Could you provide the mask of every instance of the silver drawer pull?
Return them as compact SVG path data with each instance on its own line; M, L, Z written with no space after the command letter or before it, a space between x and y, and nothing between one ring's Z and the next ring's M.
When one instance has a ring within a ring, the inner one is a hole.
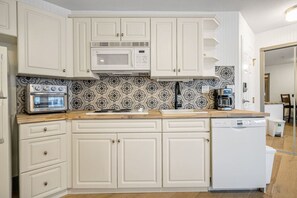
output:
M4 139L2 138L0 138L0 144L3 144L4 143Z
M48 129L47 128L47 127L44 127L43 131L44 130L45 133Z
M43 154L46 156L48 154L47 150L46 152L45 150Z
M45 187L46 186L48 185L48 182L45 182L43 183Z

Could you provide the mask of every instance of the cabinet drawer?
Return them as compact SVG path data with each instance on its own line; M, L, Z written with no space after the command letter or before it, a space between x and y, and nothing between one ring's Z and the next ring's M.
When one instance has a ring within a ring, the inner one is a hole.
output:
M61 191L66 189L66 176L67 178L66 169L66 163L62 163L53 166L28 172L20 175L20 197L23 198L42 198Z
M72 132L75 133L80 133L85 132L90 133L103 132L103 133L110 132L114 132L112 133L119 132L161 132L161 120L157 119L141 120L132 119L130 120L73 120L72 123Z
M19 139L26 139L39 137L43 137L53 135L61 134L66 133L66 121L54 121L52 122L45 122L29 124L21 124L19 127Z
M25 140L20 140L20 172L24 172L35 169L62 162L66 160L66 135L61 135L57 136L53 136L44 138L40 138Z
M192 132L209 131L210 129L210 124L209 119L163 119L163 132Z

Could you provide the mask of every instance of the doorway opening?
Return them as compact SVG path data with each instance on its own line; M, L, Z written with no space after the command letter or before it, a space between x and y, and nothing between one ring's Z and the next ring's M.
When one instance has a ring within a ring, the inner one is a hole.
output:
M267 145L272 147L281 152L296 155L296 100L295 98L297 77L296 72L297 48L297 43L292 43L288 44L280 45L260 49L261 58L260 87L261 85L260 100L261 110L270 114L268 120L266 140Z

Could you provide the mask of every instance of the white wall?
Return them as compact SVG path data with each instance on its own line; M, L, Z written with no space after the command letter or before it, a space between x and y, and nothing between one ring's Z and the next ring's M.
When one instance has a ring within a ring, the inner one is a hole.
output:
M292 64L285 64L283 65L277 65L265 66L265 73L270 73L270 102L281 102L281 99L280 94L293 94L294 92L294 65Z
M273 46L292 42L297 42L297 24L293 24L293 25L283 27L257 34L256 35L256 72L254 76L255 83L256 85L255 89L256 95L256 110L260 111L260 50L261 48Z
M239 45L240 43L239 50L239 64L238 79L239 77L238 84L238 91L239 89L238 98L238 103L239 103L243 105L239 106L242 109L251 110L255 110L255 103L253 103L253 98L256 95L254 91L255 84L254 83L253 77L255 72L255 68L253 64L253 60L255 56L255 35L254 33L245 20L240 13L239 22ZM247 83L248 90L247 92L243 92L243 82ZM242 104L243 99L250 101L251 102L246 103Z

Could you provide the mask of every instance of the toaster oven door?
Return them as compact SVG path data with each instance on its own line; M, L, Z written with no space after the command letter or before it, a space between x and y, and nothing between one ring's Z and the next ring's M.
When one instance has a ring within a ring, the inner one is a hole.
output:
M30 94L28 103L27 112L30 113L40 113L51 112L66 111L67 109L67 95L64 93L32 93L34 94Z

